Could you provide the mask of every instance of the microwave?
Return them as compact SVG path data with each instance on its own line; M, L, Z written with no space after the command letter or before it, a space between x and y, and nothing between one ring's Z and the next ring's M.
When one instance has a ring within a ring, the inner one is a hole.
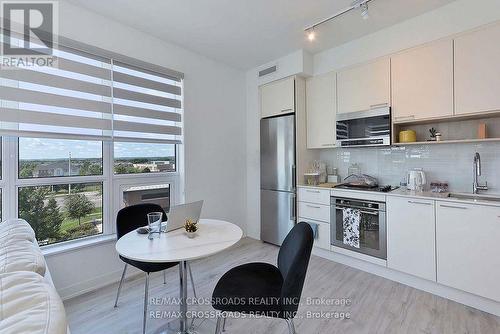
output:
M387 146L391 145L391 110L389 106L383 106L365 111L337 114L336 129L336 147L356 147L379 146Z

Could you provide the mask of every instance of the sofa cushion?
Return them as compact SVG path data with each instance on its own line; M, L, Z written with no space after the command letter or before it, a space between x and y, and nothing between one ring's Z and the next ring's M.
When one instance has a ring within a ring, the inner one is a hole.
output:
M10 219L12 220L7 220L0 223L0 244L4 244L5 242L9 242L17 240L27 240L35 243L35 233L32 228L25 220L21 219Z
M27 240L17 239L19 240L9 240L8 242L0 244L0 274L5 273L19 271L31 271L43 276L45 275L46 265L44 257L37 244L34 243Z
M0 274L0 333L5 334L62 334L67 332L67 324L65 314L64 306L54 287L39 275L32 272L17 272L13 273Z

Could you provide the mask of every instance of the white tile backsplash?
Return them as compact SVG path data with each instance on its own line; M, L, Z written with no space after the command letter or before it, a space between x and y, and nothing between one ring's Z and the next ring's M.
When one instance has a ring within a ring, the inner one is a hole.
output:
M481 154L482 166L482 175L479 179L482 185L487 180L490 193L500 193L500 143L487 143L414 145L397 147L325 149L321 151L320 158L330 166L337 167L342 180L347 176L349 166L354 163L359 163L362 173L377 177L380 184L399 185L404 178L408 170L414 168L423 168L428 179L427 188L431 181L448 181L451 191L458 192L471 192L473 176L473 157L476 151Z

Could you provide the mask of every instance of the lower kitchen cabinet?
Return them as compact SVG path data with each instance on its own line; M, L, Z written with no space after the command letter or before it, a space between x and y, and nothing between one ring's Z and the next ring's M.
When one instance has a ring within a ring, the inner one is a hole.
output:
M387 267L429 280L436 281L435 237L435 202L431 200L416 199L387 196Z
M316 237L314 241L314 247L320 248L323 249L330 250L330 225L329 223L321 222L313 220L306 218L299 218L298 222L305 222L309 223L313 225L316 224L317 226L317 230Z
M437 222L436 229L437 251L437 282L443 284L500 302L500 257L498 256L500 247L500 208L496 207L448 202L437 201Z

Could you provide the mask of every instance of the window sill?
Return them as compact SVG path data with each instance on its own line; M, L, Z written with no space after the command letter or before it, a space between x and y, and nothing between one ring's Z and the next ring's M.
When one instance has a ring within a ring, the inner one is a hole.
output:
M73 252L83 248L92 247L97 245L116 241L116 235L114 234L103 235L85 238L71 241L63 242L58 244L45 246L41 247L42 255L49 257L55 255L69 252Z

